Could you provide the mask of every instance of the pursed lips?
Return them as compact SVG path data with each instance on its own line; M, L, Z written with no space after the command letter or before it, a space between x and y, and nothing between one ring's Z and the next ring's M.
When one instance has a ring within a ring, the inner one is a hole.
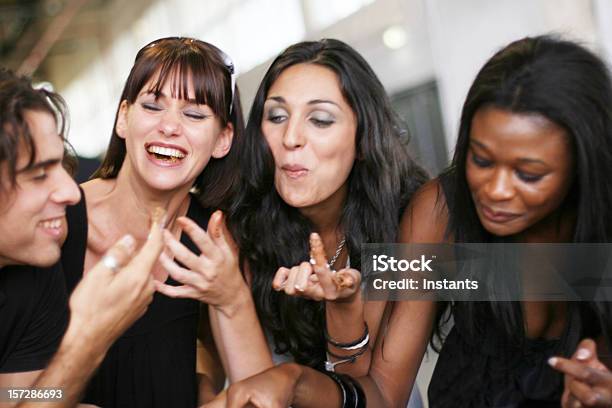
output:
M304 176L308 173L309 170L305 167L297 164L286 164L282 166L281 167L281 168L289 178L296 179L297 179Z

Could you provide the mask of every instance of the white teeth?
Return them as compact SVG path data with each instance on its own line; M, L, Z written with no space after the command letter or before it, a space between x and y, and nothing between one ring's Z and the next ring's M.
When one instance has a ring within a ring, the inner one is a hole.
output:
M39 224L41 224L43 228L52 229L56 229L60 228L62 224L62 220L59 218L57 219L43 221Z
M170 157L180 158L184 158L185 154L182 152L176 149L163 147L155 145L150 145L147 149L148 152Z

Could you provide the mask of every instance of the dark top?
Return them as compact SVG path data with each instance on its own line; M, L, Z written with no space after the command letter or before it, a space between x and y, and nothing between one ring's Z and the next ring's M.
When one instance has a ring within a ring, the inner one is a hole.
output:
M560 339L553 340L537 339L526 339L522 345L514 343L495 323L496 319L491 312L490 305L479 303L476 308L479 320L490 322L482 333L471 335L467 325L466 315L460 306L453 313L455 324L445 341L438 359L428 390L429 403L431 408L446 407L559 407L563 388L563 376L548 365L547 360L554 355L571 356L579 341L585 337L597 337L600 333L597 318L586 304L574 303L570 309L569 320L565 333Z
M597 315L589 303L573 302L568 305L568 321L564 334L558 339L550 340L525 338L521 343L509 337L492 310L492 302L473 302L469 310L466 302L456 302L453 309L454 326L446 337L428 389L429 404L431 408L494 407L498 408L531 407L559 407L563 389L563 375L548 365L547 360L554 355L571 356L580 340L586 337L597 337L602 333ZM451 181L443 175L442 184L447 204L453 201ZM473 321L479 323L476 327L470 327L470 313Z
M139 408L195 407L197 403L196 356L196 341L199 312L199 302L188 299L171 299L159 293L155 293L153 300L145 314L116 341L107 354L101 366L90 382L82 402L94 404L105 408L120 407ZM69 236L64 246L64 259L67 284L70 292L82 276L87 236L87 217L86 206L83 199L81 204L68 211ZM203 227L207 225L211 212L202 208L193 196L186 216ZM201 253L184 233L180 241L196 254ZM170 277L166 283L173 285L180 285Z
M30 371L44 369L57 349L67 325L68 316L66 290L62 276L61 265L59 262L50 268L39 268L28 266L8 266L0 269L0 373L9 373Z

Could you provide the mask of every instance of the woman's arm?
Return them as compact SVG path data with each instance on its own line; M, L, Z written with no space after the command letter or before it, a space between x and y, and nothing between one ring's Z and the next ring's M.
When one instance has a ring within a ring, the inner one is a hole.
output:
M378 336L367 375L357 378L367 398L369 406L405 407L435 322L435 302L425 301L404 301L393 303L388 321L384 321ZM221 404L227 399L228 407L242 407L249 401L265 400L270 405L255 405L277 407L292 405L298 407L339 407L341 400L340 389L334 381L325 374L303 366L289 364L272 368L263 373L231 386L227 393L219 397L215 402ZM439 192L439 185L435 181L427 184L417 193L403 216L400 229L401 242L412 243L436 243L444 241L447 219L444 201ZM226 405L209 405L213 407Z
M168 256L161 255L160 259L163 265L174 279L183 284L182 286L172 286L161 283L156 283L158 291L171 297L192 298L210 305L209 310L210 322L219 353L227 376L231 382L235 382L265 370L273 365L271 355L262 329L259 322L251 292L238 267L238 250L225 224L223 214L217 210L211 217L206 232L190 219L182 217L177 220L183 230L199 248L202 253L198 256L190 251L170 234L165 234L166 245L175 259L185 266L180 266Z
M196 369L198 380L198 404L200 405L211 400L223 389L225 381L225 375L221 361L215 344L210 322L207 304L200 304L200 318L198 328L198 336L196 352L197 357L196 364Z

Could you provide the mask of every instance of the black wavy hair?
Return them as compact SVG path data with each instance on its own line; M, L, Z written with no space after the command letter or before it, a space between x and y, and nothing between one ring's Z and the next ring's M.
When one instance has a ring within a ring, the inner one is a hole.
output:
M372 242L396 242L401 213L411 196L426 179L424 171L414 163L407 150L407 133L402 130L382 85L369 65L353 48L338 40L325 39L320 41L303 42L290 46L275 59L265 75L255 97L248 121L242 153L243 166L239 197L230 219L241 249L242 264L248 265L252 274L252 289L257 310L263 326L273 337L277 353L291 352L297 362L313 366L321 364L325 356L324 323L324 303L286 295L272 290L271 283L278 267L295 265L309 258L308 237L313 230L312 224L296 209L286 204L276 192L274 184L274 159L261 130L264 105L269 89L284 70L297 64L315 64L331 70L337 75L342 94L354 112L357 121L356 136L356 159L348 179L348 193L339 224L344 232L352 267L361 269L361 244Z
M612 238L612 123L612 87L608 68L596 55L578 44L552 36L525 37L511 43L495 54L480 70L470 88L463 107L456 148L451 165L440 177L449 210L448 235L457 242L480 243L510 240L495 236L486 231L478 218L466 177L466 168L472 120L478 110L490 106L517 113L538 113L564 128L571 142L575 164L575 178L567 183L573 183L560 209L570 209L577 214L572 242L587 243L606 243ZM497 323L516 344L524 341L524 324L520 304L516 302L491 302L484 305L473 302L453 304L453 313L458 306L466 312L468 328L475 334L483 330L487 320L479 318L478 306L490 308ZM594 307L609 316L606 305L600 304ZM440 315L438 321L438 331L445 319Z

